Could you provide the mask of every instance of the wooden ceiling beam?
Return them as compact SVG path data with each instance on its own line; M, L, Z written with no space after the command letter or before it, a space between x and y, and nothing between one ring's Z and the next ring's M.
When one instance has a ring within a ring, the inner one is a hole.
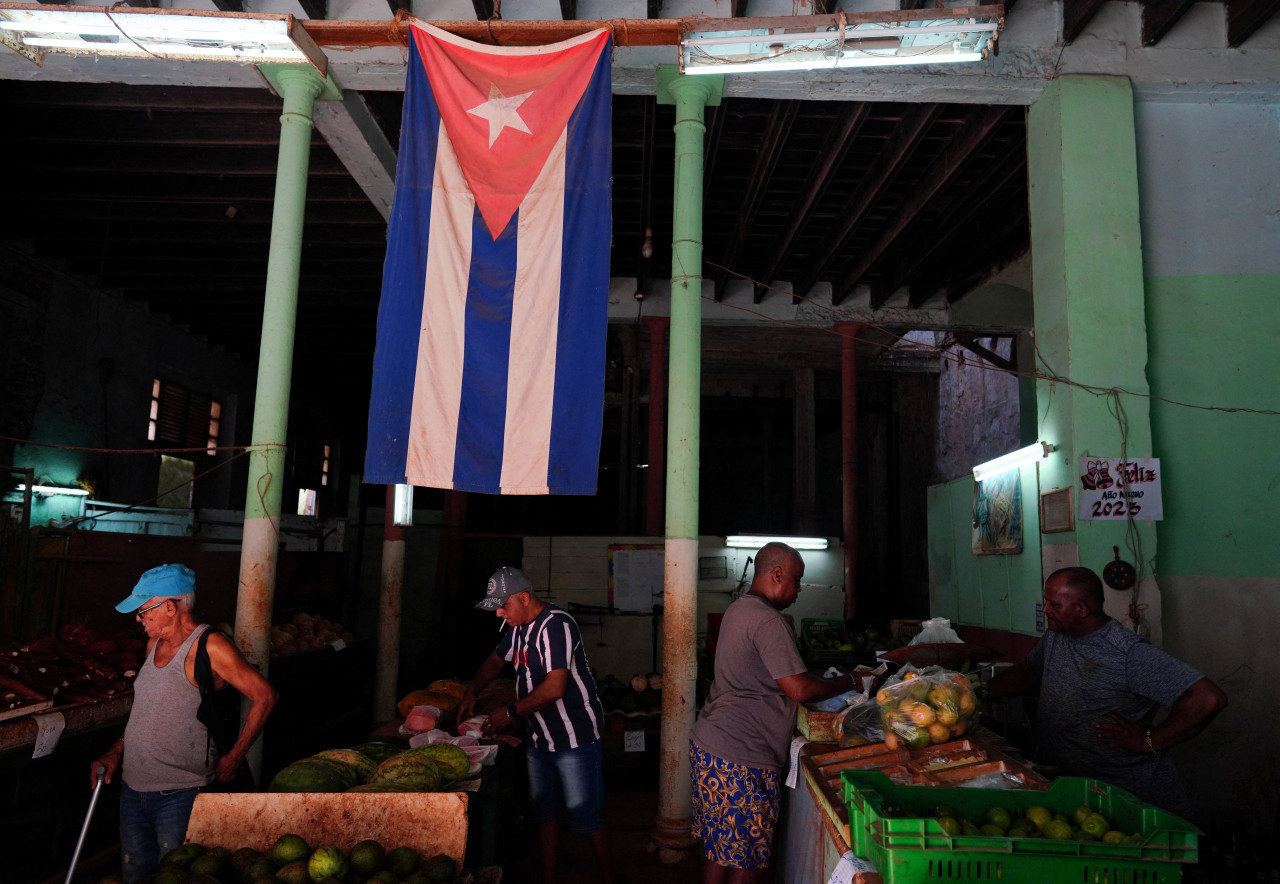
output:
M1187 12L1196 0L1141 0L1141 41L1144 46L1155 46Z
M905 283L919 268L927 266L935 254L947 248L956 232L964 230L1007 188L1016 185L1018 192L1025 193L1026 148L1022 138L1013 141L992 160L965 192L957 196L946 213L935 220L930 229L921 233L898 250L902 258L884 274L873 289L873 298L882 302ZM921 305L913 297L909 305L914 308Z
M875 242L847 271L841 271L844 280L833 289L833 304L841 303L873 265L878 262L915 220L937 197L965 167L1004 121L1011 111L1008 106L981 106L970 111L966 120L951 137L938 156L934 159L908 199L897 207ZM872 307L880 306L873 297Z
M926 132L941 112L941 106L934 104L921 104L910 106L863 178L848 205L841 207L841 218L839 223L826 239L819 255L810 257L809 269L795 290L798 295L807 295L818 280L822 279L834 262L834 256L843 246L862 220L865 213L892 181L904 162L911 156Z
M764 196L770 185L798 111L799 101L786 100L773 103L741 200L737 208L736 222L729 242L719 262L722 266L715 274L715 299L722 300L731 270L735 267L753 227Z
M558 42L601 28L610 29L615 46L673 46L679 44L678 20L664 18L545 21L509 21L491 20L493 9L492 0L472 0L477 12L476 21L430 21L433 26L467 39L492 45L533 46ZM302 22L307 33L319 47L353 49L377 46L406 45L412 16L400 14L393 23L375 20L362 21L313 19Z
M766 269L760 276L760 283L754 287L754 303L761 303L765 290L765 286L773 282L779 269L790 255L800 231L806 226L858 133L872 104L860 102L848 106L843 112L839 124L831 133L823 148L819 161L812 166L800 196L789 214L785 231L775 242L773 252L764 265Z
M1280 11L1280 0L1226 0L1228 47L1237 48Z
M1061 0L1062 4L1063 28L1063 39L1064 43L1070 43L1079 37L1089 22L1104 4L1107 0Z
M1009 360L983 345L979 344L974 335L965 333L956 333L954 336L956 343L995 366L1008 371L1016 371L1016 366Z

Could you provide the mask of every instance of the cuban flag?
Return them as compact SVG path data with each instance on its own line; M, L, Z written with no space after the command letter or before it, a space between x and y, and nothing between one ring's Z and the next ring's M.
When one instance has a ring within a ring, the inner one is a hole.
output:
M609 32L601 29L558 44L533 47L494 47L467 41L430 26L413 26L411 35L399 156L378 323L364 481L505 494L595 494L601 436L611 228L610 199L611 101Z

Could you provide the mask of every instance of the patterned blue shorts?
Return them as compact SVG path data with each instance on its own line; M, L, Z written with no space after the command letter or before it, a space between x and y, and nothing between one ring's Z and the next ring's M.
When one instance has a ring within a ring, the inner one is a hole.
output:
M772 841L780 804L779 771L736 765L703 750L690 740L690 760L692 803L692 834L702 840L707 859L727 868L762 869L770 864Z

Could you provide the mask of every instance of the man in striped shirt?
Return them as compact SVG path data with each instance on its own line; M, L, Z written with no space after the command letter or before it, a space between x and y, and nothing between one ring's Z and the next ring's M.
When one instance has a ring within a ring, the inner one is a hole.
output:
M529 774L531 815L537 827L542 882L555 882L560 842L560 816L566 810L572 830L587 835L598 863L602 883L613 884L611 847L602 816L604 793L600 739L603 710L588 666L578 626L569 613L536 597L529 577L519 569L504 566L489 579L485 598L475 607L493 612L504 621L504 634L496 649L477 671L459 706L459 721L471 717L477 695L497 677L509 662L515 669L517 701L490 714L485 733L501 731L518 718L528 718L530 741L527 757Z

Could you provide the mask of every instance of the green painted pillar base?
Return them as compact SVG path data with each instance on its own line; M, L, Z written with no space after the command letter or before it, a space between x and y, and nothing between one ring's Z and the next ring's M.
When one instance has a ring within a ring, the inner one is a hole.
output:
M1036 346L1039 369L1076 383L1040 379L1036 387L1039 439L1053 443L1058 449L1040 468L1040 490L1079 486L1080 456L1153 457L1146 372L1147 338L1132 87L1124 77L1071 75L1054 81L1029 111L1027 124ZM1077 519L1074 534L1047 535L1046 541L1078 544L1079 564L1100 573L1113 558L1113 545L1149 578L1156 551L1155 523ZM1142 555L1126 550L1126 536ZM1109 603L1125 609L1124 599L1114 598Z

